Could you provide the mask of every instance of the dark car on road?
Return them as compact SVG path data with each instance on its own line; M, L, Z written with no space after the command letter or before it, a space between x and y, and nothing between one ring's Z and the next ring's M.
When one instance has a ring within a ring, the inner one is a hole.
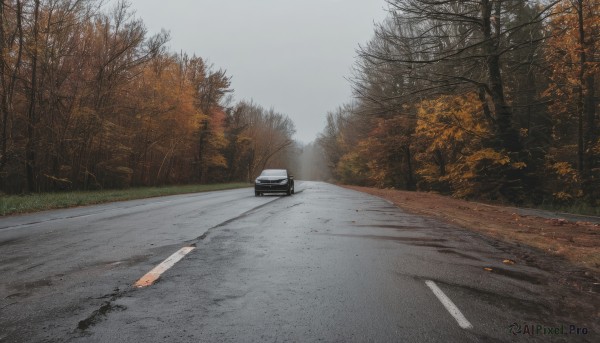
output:
M266 169L255 179L255 196L259 196L265 193L285 193L288 195L294 194L294 180L292 175L285 169Z

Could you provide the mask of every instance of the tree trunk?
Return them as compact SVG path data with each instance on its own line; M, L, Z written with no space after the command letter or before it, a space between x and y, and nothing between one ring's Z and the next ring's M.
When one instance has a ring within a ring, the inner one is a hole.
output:
M2 132L0 152L1 156L0 161L0 171L2 171L8 162L8 153L7 149L9 134L8 130L10 117L10 114L13 110L13 97L18 75L22 60L22 55L24 43L22 23L22 4L20 0L16 1L16 27L18 39L18 47L17 56L10 78L8 74L6 54L7 53L5 25L4 20L5 13L4 12L6 6L2 0L0 6L0 55L0 70L3 90L1 103L2 119Z
M579 121L578 144L578 169L585 177L589 177L593 167L594 159L593 146L596 140L595 123L596 119L595 92L595 76L587 71L587 55L589 47L594 45L586 43L584 5L583 0L577 0L578 25L580 49L579 92L579 106L578 117Z
M587 156L584 163L586 173L590 174L592 170L596 167L595 162L596 161L595 154L593 149L597 138L596 125L596 112L595 89L595 78L593 74L586 77L586 90L584 100L584 111L586 119L585 144L586 146L585 151Z
M7 137L8 115L8 95L6 73L7 73L6 66L7 62L5 57L6 51L4 13L5 6L4 1L0 1L0 78L2 85L2 97L0 107L2 119L2 130L0 153L0 171L2 171L7 161L6 152L7 154Z
M578 95L578 104L577 108L578 118L578 149L577 162L578 171L583 174L585 169L584 162L584 111L585 107L584 90L585 64L586 63L585 40L584 20L583 13L583 0L577 0L577 6L576 10L578 15L579 47L580 51L579 55L580 59L579 82Z
M35 152L35 127L37 122L36 109L37 77L38 47L39 24L38 22L39 14L40 0L35 0L33 31L33 50L31 54L31 87L29 96L28 121L26 153L26 175L27 187L29 192L36 192L35 171L35 162L36 157Z
M521 149L518 135L512 126L512 110L505 100L503 80L502 78L499 49L501 24L500 22L502 1L481 0L482 8L482 16L483 32L485 40L484 46L489 79L489 92L493 102L496 122L496 137L499 142L500 146L510 152L515 152ZM495 28L494 33L492 25ZM491 14L494 10L494 15Z
M408 145L405 146L405 151L407 162L407 166L406 185L406 189L410 191L414 191L416 188L412 163L412 155L409 143Z

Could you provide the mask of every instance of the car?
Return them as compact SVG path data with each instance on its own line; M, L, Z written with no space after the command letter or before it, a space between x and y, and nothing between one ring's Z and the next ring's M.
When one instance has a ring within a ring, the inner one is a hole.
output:
M255 196L260 196L266 193L286 193L288 196L295 193L294 184L294 179L287 169L266 169L255 179Z

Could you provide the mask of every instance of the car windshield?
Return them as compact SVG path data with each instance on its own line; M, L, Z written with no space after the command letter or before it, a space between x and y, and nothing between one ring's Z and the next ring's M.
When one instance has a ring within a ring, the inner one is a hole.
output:
M276 176L287 177L287 175L286 170L263 170L263 171L260 176Z

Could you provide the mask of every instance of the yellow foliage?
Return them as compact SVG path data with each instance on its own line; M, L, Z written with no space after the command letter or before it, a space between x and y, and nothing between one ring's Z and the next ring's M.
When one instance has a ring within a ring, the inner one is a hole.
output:
M492 183L500 181L503 170L512 169L522 169L526 167L525 162L513 161L507 153L487 147L485 143L493 136L492 125L485 116L482 104L477 94L470 93L458 96L442 96L433 100L427 100L420 103L415 136L420 148L415 158L419 162L417 172L426 183L428 188L450 189L456 197L465 197L477 194L484 189L493 188ZM527 131L522 131L521 135L526 135Z
M594 154L599 155L600 155L600 138L596 140L594 145L592 146L592 150Z
M579 178L579 173L572 167L570 163L566 162L556 162L551 165L551 167L556 174L563 179L567 179L574 182L578 182Z
M468 165L474 165L481 162L485 161L487 165L506 165L510 163L510 157L504 153L501 153L489 148L479 150L473 153L472 155L468 156L466 160Z
M514 169L523 169L527 167L527 164L524 162L515 162L511 164Z
M465 164L473 164L475 160L482 159L481 152L477 155L472 155L482 149L482 141L491 135L492 130L484 117L482 105L476 94L471 93L459 96L444 96L431 100L422 101L418 107L415 137L420 148L415 157L420 164L416 172L430 186L441 183L453 184L455 188L463 188L462 182L475 177L475 173L465 170ZM496 156L487 156L493 159Z
M405 174L403 173L406 163L406 152L410 142L408 133L415 121L405 116L398 116L388 119L378 119L374 120L372 129L367 137L355 143L352 148L348 147L351 152L343 156L338 163L336 173L343 182L349 182L372 185L380 187L392 187L406 184Z
M519 135L524 138L529 136L529 130L525 128L521 128L519 131Z
M549 34L544 55L550 67L549 72L550 82L543 95L553 101L550 108L554 115L567 118L573 115L578 107L578 92L582 88L586 91L587 86L584 80L589 75L598 75L600 71L600 65L592 59L600 49L600 36L598 28L600 24L600 17L596 14L600 12L600 1L591 0L583 1L583 28L586 39L583 47L580 41L579 22L577 3L568 0L563 0L554 7L552 19L548 26ZM586 63L582 64L581 51L585 51L588 57ZM582 65L585 71L582 75Z
M563 201L570 201L574 198L571 195L565 192L556 192L558 193L553 193L553 195L556 200Z
M418 137L430 140L430 142L428 150L441 149L445 149L453 145L464 143L469 143L474 140L479 141L483 138L488 137L491 133L491 127L486 124L481 103L476 94L469 93L461 96L442 96L433 100L427 100L420 103L417 122L416 133Z

